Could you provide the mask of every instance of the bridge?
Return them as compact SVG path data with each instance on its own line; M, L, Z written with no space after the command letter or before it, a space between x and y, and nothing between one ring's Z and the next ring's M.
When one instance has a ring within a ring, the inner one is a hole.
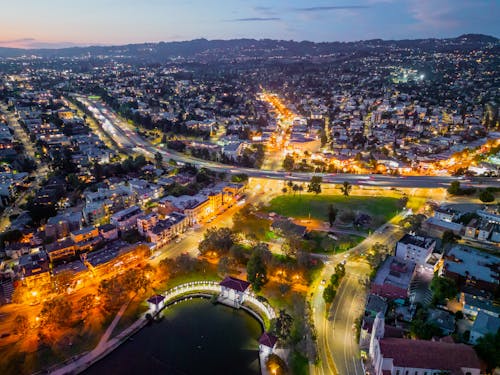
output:
M149 310L156 314L172 305L185 299L195 297L208 297L215 296L219 297L222 291L219 282L211 281L195 281L179 285L167 290L164 294L160 294L149 299L148 302L155 307ZM258 297L253 291L246 291L244 294L244 303L237 307L245 310L255 317L261 324L264 329L269 328L269 322L277 317L276 313L272 307L268 303L261 300ZM236 306L232 303L227 303L224 299L218 298L218 302L234 308Z

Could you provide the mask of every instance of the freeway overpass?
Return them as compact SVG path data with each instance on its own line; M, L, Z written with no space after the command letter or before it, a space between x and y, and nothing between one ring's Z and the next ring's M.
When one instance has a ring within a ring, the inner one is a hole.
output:
M220 172L235 174L243 173L251 177L267 178L280 180L309 181L313 175L322 177L324 183L341 184L346 181L354 185L385 187L428 188L447 188L451 182L456 180L461 181L463 185L479 187L500 186L500 180L496 178L474 178L470 180L464 180L460 177L444 176L408 176L376 175L314 173L301 173L271 170L264 170L234 166L195 158L184 154L154 146L142 138L123 121L109 108L99 101L93 101L78 95L74 96L93 113L96 119L100 122L103 129L114 141L124 149L143 154L151 159L157 151L162 155L164 160L173 160L183 163L188 163Z

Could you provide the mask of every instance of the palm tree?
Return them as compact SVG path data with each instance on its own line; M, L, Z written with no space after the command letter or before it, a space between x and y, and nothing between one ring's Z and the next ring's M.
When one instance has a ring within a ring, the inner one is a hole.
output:
M348 181L344 181L342 187L341 185L340 189L344 196L348 197L352 188L352 186Z

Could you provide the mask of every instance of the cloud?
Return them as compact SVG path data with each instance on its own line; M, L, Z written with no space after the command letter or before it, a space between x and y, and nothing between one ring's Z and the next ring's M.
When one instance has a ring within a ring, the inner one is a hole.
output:
M412 0L409 7L409 11L416 23L413 28L420 30L449 30L457 27L459 23L454 14L462 4L457 3L444 0L440 2L439 6L436 6L435 2L427 0Z
M18 38L20 39L4 40L0 40L0 47L15 48L27 49L50 48L63 48L79 46L84 46L91 45L91 43L77 43L62 41L58 42L54 41L44 41L38 40L34 38ZM92 43L92 45L97 45L100 43Z
M348 5L346 6L316 6L312 7L294 8L293 10L297 12L318 12L327 11L342 10L363 9L369 8L369 6L361 5Z
M270 21L279 21L282 19L278 17L250 17L248 18L240 18L228 20L226 21L231 22L251 22Z

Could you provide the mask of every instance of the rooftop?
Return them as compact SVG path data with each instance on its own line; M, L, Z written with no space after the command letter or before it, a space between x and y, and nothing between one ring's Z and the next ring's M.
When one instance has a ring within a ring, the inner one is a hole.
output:
M220 286L221 286L241 292L244 292L249 288L250 284L249 282L242 280L229 276L227 276L224 280L220 282Z
M461 368L465 368L480 369L480 362L473 348L464 344L449 343L438 341L415 340L396 338L385 338L380 340L380 348L384 358L392 358L395 367L403 367L418 368L449 371L453 375L463 375Z
M435 241L435 239L430 237L417 236L409 234L405 234L398 242L404 244L416 246L427 249L432 246L432 245Z
M373 284L380 285L388 284L404 289L408 289L416 266L415 262L408 261L404 261L393 256L389 256L383 263L378 271Z
M444 262L444 269L450 272L464 276L467 275L476 279L490 283L497 284L500 282L500 258L463 245L455 245L448 253Z

